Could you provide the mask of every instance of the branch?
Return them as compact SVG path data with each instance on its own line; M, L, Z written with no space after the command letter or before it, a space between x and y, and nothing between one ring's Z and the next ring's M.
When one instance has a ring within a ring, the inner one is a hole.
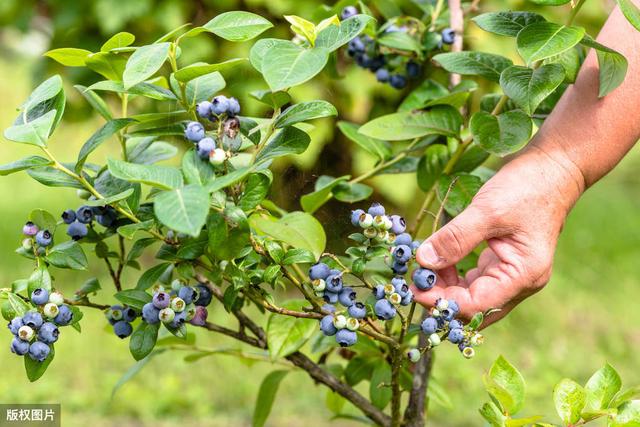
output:
M461 0L448 0L448 3L450 15L450 26L454 31L456 35L451 51L454 52L462 51L463 45L464 17L463 11L461 5ZM461 75L452 73L450 76L450 85L453 87L459 84L461 80Z
M86 298L76 301L75 301L67 299L64 300L65 304L73 306L81 306L99 309L101 310L105 310L111 307L109 305L105 305L93 303L91 302L85 297Z

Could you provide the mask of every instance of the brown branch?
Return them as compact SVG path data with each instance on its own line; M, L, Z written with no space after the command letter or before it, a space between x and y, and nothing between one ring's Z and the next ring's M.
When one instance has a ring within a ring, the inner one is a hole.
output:
M76 306L80 306L94 308L102 310L105 310L111 307L109 305L105 305L93 303L88 300L88 299L85 298L77 301L66 299L64 300L66 305Z
M454 42L451 49L452 52L458 52L462 50L463 46L464 16L461 4L461 0L448 0L448 3L450 15L450 27L454 30L455 34ZM461 75L452 73L450 76L450 84L452 88L461 82Z

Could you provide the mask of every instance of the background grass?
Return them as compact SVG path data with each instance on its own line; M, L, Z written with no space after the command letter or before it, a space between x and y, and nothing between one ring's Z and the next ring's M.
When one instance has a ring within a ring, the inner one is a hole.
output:
M476 412L486 398L481 377L500 353L521 369L528 383L527 408L522 415L544 414L549 421L555 421L551 392L554 384L566 376L582 382L607 361L619 370L627 387L640 383L637 350L640 345L639 277L640 269L640 177L640 152L636 147L616 170L587 192L570 215L560 240L553 277L548 287L515 310L511 316L486 331L486 344L473 360L466 361L449 345L438 350L434 376L450 396L451 408L433 403L430 408L431 426L473 426L483 424ZM186 364L183 351L166 352L152 360L146 368L111 399L111 389L133 362L128 352L127 341L121 341L108 331L101 313L85 310L82 334L66 328L56 349L57 357L43 379L31 385L25 377L21 359L0 350L0 403L61 402L65 426L202 426L249 426L254 403L262 377L279 366L260 362L249 364L229 356L214 356ZM12 253L20 241L20 229L30 209L43 208L55 213L79 204L73 190L45 188L22 173L0 178L0 283L3 288L16 279L30 275L31 263ZM288 374L283 382L269 422L271 426L326 425L331 414L325 407L326 389L314 385L302 372ZM33 86L30 76L43 62L3 55L0 59L0 129L10 125L16 110ZM81 143L96 129L97 119L66 123L56 134L51 148L61 158L70 159ZM101 277L104 289L111 289L100 264L93 263L89 272L75 275L56 271L56 285L69 295L89 276ZM198 346L205 348L238 348L234 342L216 335L197 332ZM0 158L3 164L33 152L30 147L0 142ZM316 154L333 133L332 128L319 129L312 150ZM234 325L218 305L211 310L214 321ZM414 196L410 188L392 201L401 209ZM377 190L388 197L399 181L388 180ZM597 27L603 16L598 6L586 11L595 16L588 24ZM500 51L504 40L485 42L485 50ZM365 76L354 70L345 81L354 83ZM0 331L1 346L9 346L9 331ZM363 169L368 165L355 153L355 169ZM103 149L102 156L118 152L115 146ZM138 272L130 272L126 279L135 284ZM100 301L109 302L109 292L101 292ZM333 425L352 425L350 421L336 421ZM144 265L151 265L154 259L148 254ZM326 230L332 236L342 225ZM308 165L316 158L308 157Z

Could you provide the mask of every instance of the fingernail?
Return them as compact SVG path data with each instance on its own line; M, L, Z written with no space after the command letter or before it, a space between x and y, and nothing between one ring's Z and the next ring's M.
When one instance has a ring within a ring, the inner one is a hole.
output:
M435 266L440 263L442 259L436 252L434 246L429 242L425 242L420 249L421 253L420 253L422 261L430 265L431 266Z

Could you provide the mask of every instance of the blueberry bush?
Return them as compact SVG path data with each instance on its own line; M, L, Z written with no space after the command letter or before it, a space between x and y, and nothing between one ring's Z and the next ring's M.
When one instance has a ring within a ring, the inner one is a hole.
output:
M50 149L48 141L62 120L67 99L60 75L42 82L19 108L19 116L3 134L8 141L33 145L37 154L0 166L0 175L23 171L45 186L70 188L77 192L78 204L56 214L37 208L26 217L18 254L34 261L34 271L0 290L0 304L11 335L10 351L23 358L28 379L39 380L53 360L61 326L81 330L82 309L101 309L115 336L129 340L130 353L138 363L122 378L129 379L157 353L174 350L172 337L182 340L193 361L216 353L197 348L191 328L201 328L239 340L253 351L230 354L286 366L263 379L254 415L254 425L265 424L281 380L294 367L331 390L326 404L339 418L345 399L362 412L361 421L387 426L424 426L434 348L446 341L456 346L463 359L472 357L485 338L479 331L492 310L461 320L456 301L438 300L428 309L415 304L413 294L433 288L438 274L416 264L415 252L424 237L465 208L492 171L483 165L490 156L504 156L522 150L577 73L588 49L596 49L600 68L600 96L606 96L624 80L627 62L615 49L601 45L572 22L585 0L572 3L566 22L558 25L531 11L477 12L477 2L439 1L348 3L319 8L317 22L293 15L284 16L292 33L288 39L258 38L274 25L262 16L244 11L223 12L202 26L182 25L149 45L135 46L135 35L122 31L107 40L97 52L71 47L51 50L45 55L63 65L95 72L97 82L73 87L105 122L79 149L77 159L62 161ZM353 64L371 71L379 82L404 92L398 110L360 125L342 121L337 126L350 141L378 160L376 166L359 176L319 176L314 191L299 198L300 211L287 211L274 202L272 163L283 157L301 154L310 146L310 121L339 115L332 103L318 99L294 103L289 91L323 73L339 78L341 68ZM564 426L606 417L610 425L636 425L639 417L635 392L621 392L615 371L607 365L584 388L566 379L556 389L554 400ZM538 418L511 419L523 404L524 382L513 366L499 358L484 379L491 399L480 412L492 426L537 424ZM397 173L414 174L422 193L423 204L414 215L387 212L384 205L371 201L370 177ZM246 56L215 63L182 61L182 42L199 37L217 37L230 42L251 43ZM327 234L313 214L331 199L354 205L350 216L334 219L353 226L342 255L327 248ZM242 115L244 94L225 92L225 77L249 65L264 80L264 89L247 94L271 112L266 118ZM88 270L90 258L104 264L113 284L115 305L96 278L88 278L73 295L63 296L55 287L55 269ZM464 50L464 29L468 24L511 39L523 65L500 55ZM97 148L106 143L119 143L120 155L100 164L89 161ZM209 310L226 311L237 323L236 329L208 321ZM627 0L618 1L631 24L640 28L640 12ZM124 269L140 270L137 283L125 283ZM534 3L561 6L568 0L538 0ZM150 252L156 261L150 268L140 260ZM473 263L474 255L460 265L461 273ZM361 393L360 383L369 383L368 397ZM277 300L296 293L295 299Z

